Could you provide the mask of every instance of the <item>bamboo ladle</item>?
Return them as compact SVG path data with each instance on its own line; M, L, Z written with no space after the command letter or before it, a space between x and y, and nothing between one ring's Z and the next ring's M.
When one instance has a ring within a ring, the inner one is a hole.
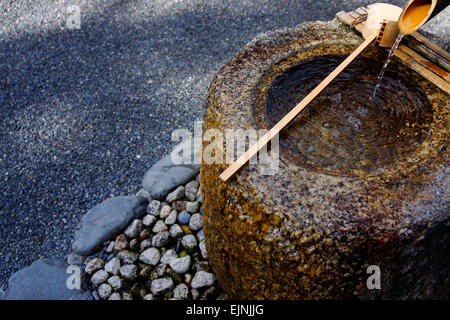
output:
M271 129L234 162L220 175L220 179L226 182L262 148L302 111L305 107L351 63L373 40L377 38L387 38L395 40L396 36L392 36L392 33L398 32L398 28L384 29L380 32L383 24L390 23L396 23L401 13L402 9L392 5L379 3L369 6L368 15L363 36L365 37L365 41L356 49L334 70L314 89ZM393 14L393 7L400 9L395 11L399 14ZM394 44L392 40L390 45ZM381 42L377 39L377 43Z

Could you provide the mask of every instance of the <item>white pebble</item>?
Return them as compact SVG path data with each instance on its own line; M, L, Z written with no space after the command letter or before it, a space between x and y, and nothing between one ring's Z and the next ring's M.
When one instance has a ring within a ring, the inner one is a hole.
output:
M137 272L137 266L132 264L127 264L129 265L125 265L120 268L120 274L125 278L129 280L134 280L132 279L136 278Z
M102 259L98 258L95 258L88 262L85 268L85 272L88 274L92 274L96 271L103 268L104 267L104 263Z
M186 202L186 211L190 213L194 213L198 212L200 206L198 202L196 201L189 201L191 202Z
M166 219L169 215L172 209L170 206L166 205L164 205L161 210L160 214L160 218L162 219Z
M177 212L176 210L172 210L169 215L165 220L166 221L164 221L166 225L172 225L176 222L177 218Z
M121 278L117 276L114 276L108 279L108 284L110 284L112 288L116 289L114 290L118 290L122 289L123 283L122 279Z
M150 239L146 239L142 241L140 245L140 251L145 251L143 250L150 248L152 245L152 241Z
M154 200L150 202L147 207L147 213L154 216L159 216L159 213L161 205L160 201L156 200Z
M105 271L113 275L117 275L119 274L119 270L121 265L120 260L120 259L116 257L107 262L105 266Z
M155 235L152 240L152 246L159 248L162 247L167 244L167 243L169 239L169 233L166 231L162 232L161 232Z
M158 220L154 226L152 230L153 233L157 233L162 232L168 230L168 228L166 224L165 224L163 220Z
M169 233L170 233L170 237L175 238L183 234L183 230L181 228L178 224L175 224L171 226Z
M99 270L92 275L91 279L92 283L98 286L99 285L102 283L106 282L109 276L108 272L107 272L104 270Z
M192 216L189 223L189 228L194 231L196 231L200 230L203 226L202 214L197 213L193 215Z
M137 261L138 257L138 255L134 252L126 250L122 250L117 256L120 260L122 265L123 264L133 264Z
M181 258L177 258L170 261L170 266L175 272L179 274L183 274L187 272L189 269L191 262L191 258L188 254L187 256Z
M195 289L212 286L215 282L216 278L214 274L203 271L198 271L195 275L191 283L191 287Z
M168 264L174 259L178 258L178 256L176 252L172 249L170 249L166 251L161 258L161 263Z
M158 295L172 289L174 285L173 280L170 278L163 278L161 279L157 279L152 281L151 286L151 290L154 295Z
M152 226L157 220L158 219L154 216L149 214L147 215L143 218L143 224L146 226Z
M185 284L181 283L175 287L173 293L173 297L176 299L184 300L188 299L189 295L189 289Z
M195 237L192 235L185 235L182 239L182 244L184 248L188 249L192 249L197 245L197 241Z
M197 192L199 187L199 183L195 180L191 180L185 187L185 194L187 198L191 201L194 201L196 198Z
M110 285L106 284L101 284L98 289L98 293L101 299L108 299L112 292L112 289Z
M120 293L114 292L116 293L114 293L110 296L108 300L121 300L121 296Z
M148 248L150 249L146 249L139 257L139 260L144 263L146 264L153 265L153 266L157 265L161 257L160 251L158 249L154 248Z

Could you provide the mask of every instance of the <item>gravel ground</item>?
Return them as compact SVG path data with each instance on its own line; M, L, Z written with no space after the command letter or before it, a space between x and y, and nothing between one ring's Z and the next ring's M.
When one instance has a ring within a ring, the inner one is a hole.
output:
M285 0L281 1L211 0L187 0L123 1L113 0L69 1L3 0L0 4L0 186L0 286L4 287L10 274L41 256L51 256L63 259L69 251L73 230L84 212L109 196L130 194L137 191L145 171L171 149L171 131L181 127L192 129L194 120L202 118L207 88L216 71L243 46L259 33L281 27L293 26L306 20L329 20L341 9L353 9L373 1ZM69 29L66 24L69 5L78 5L81 10L81 29ZM429 25L426 30L444 36L449 34L448 12ZM448 37L439 43L449 49ZM407 0L390 2L401 6Z

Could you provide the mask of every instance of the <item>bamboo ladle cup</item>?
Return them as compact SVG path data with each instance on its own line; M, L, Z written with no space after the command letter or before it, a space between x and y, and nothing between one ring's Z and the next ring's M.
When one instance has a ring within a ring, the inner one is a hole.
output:
M373 40L380 37L380 33L383 23L392 22L396 22L402 10L395 6L384 4L372 4L368 11L368 17L364 35L365 41L356 49L334 70L314 89L271 129L234 162L220 175L220 179L226 182L262 148L302 111L305 107L351 63ZM398 29L392 28L388 30L384 29L381 35L381 40L389 35L389 38L392 38L392 33L398 32ZM397 16L392 13L393 7L400 9ZM393 38L394 41L397 34Z
M404 8L398 21L398 26L402 34L407 35L412 33L416 31L424 25L428 21L445 9L446 7L450 5L450 0L410 0Z

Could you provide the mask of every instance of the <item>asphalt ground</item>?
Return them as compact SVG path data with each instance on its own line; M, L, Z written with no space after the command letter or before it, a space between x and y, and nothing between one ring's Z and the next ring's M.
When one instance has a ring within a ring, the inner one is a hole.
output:
M2 0L0 4L0 286L4 287L11 273L44 256L64 259L69 251L74 229L82 215L94 205L111 196L132 194L138 190L145 170L172 149L171 132L179 128L192 129L195 120L202 120L208 86L217 70L242 47L259 33L283 27L289 27L305 21L332 19L338 11L355 9L372 1L284 0L275 1L215 0L193 0L119 1L115 0L65 1L51 1ZM429 24L425 30L442 46L449 48L449 16L447 11ZM80 29L73 29L73 13L68 12L68 6L80 7ZM401 7L407 1L388 1Z

